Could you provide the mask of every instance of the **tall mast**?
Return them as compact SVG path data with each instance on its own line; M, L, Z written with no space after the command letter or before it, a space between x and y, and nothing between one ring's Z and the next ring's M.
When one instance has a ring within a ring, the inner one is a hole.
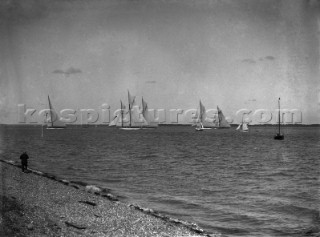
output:
M131 127L131 100L129 92L129 89L128 91L128 97L129 111L129 127Z
M202 112L203 114L202 108L202 104L200 99L199 106L200 104L199 114L200 124L202 124L203 117Z
M278 121L279 135L280 133L280 98L279 96L278 105L279 109L278 114Z
M53 128L53 121L52 110L52 106L50 101L49 94L48 96L49 109L50 115L51 125Z
M243 113L242 116L241 128L243 131Z
M131 107L129 102L129 127L131 127Z
M220 127L221 118L220 111L219 107L217 105L218 115L218 127Z
M121 125L123 128L123 108L122 101L120 101L121 103Z

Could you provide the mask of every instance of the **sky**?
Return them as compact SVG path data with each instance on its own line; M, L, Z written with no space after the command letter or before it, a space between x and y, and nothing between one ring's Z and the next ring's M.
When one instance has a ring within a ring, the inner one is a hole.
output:
M0 2L0 123L5 124L18 123L18 104L25 104L27 108L40 110L48 107L47 96L49 95L56 110L67 109L99 109L104 104L109 104L111 113L120 107L120 100L127 102L127 90L136 97L137 106L141 103L142 95L149 108L169 110L174 109L197 109L200 99L207 109L214 109L218 106L222 109L225 115L236 120L236 112L242 109L255 110L264 109L274 112L277 108L277 99L281 96L281 108L301 110L303 124L311 124L320 123L319 47L320 21L320 1L315 0L114 0L9 0Z

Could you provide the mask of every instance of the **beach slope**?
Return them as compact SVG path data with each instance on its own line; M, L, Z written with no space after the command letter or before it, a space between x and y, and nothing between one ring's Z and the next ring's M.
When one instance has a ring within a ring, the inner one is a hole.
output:
M186 224L177 220L166 217L149 209L144 209L137 206L126 204L118 201L117 198L100 190L90 188L64 180L60 180L52 175L46 174L33 170L26 173L22 172L17 165L2 161L0 164L1 175L0 190L0 236L117 236L163 236L172 237L179 236L183 237L200 236L219 236L217 235L210 235L195 226Z

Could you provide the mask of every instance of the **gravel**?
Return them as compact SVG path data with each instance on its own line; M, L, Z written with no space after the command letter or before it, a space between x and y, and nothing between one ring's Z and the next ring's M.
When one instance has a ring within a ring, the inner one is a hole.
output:
M116 197L97 186L97 190L90 185L85 186L85 183L75 184L66 180L61 180L53 175L48 174L33 170L29 170L27 173L22 172L18 165L13 162L0 160L1 179L0 188L0 236L106 236L131 236L147 237L154 236L174 237L221 236L218 234L209 234L202 230L194 224L191 224L165 216L150 209L146 209L138 206L130 205L118 201Z

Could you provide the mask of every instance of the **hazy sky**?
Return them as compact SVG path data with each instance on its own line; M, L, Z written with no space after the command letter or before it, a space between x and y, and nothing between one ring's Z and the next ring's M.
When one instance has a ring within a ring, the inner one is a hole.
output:
M167 110L177 108L186 109L197 108L200 98L207 109L219 106L227 116L233 117L238 109L266 109L275 110L277 106L277 98L281 97L282 108L301 109L304 123L319 123L320 102L319 63L320 1L314 0L127 0L12 0L0 2L0 123L17 123L17 104L23 103L32 108L41 109L46 107L48 94L57 110L68 108L76 109L85 108L97 109L104 103L109 103L112 112L119 107L120 99L126 102L127 88L135 96L140 104L141 96L148 102L149 108L162 108Z

